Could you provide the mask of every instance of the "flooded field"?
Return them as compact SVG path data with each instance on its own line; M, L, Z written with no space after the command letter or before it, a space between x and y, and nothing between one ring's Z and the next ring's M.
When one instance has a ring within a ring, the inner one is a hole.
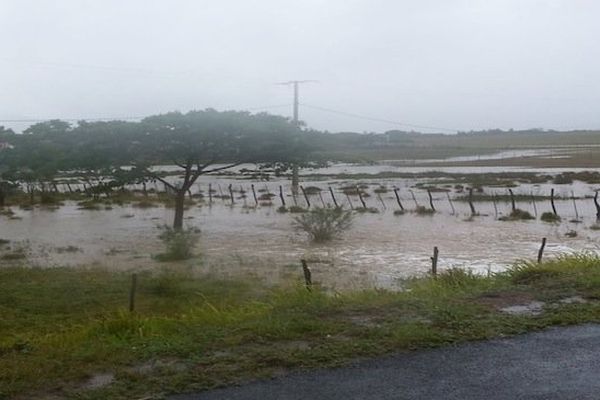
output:
M446 190L432 192L436 214L419 215L410 211L419 206L430 207L428 195L418 184L424 185L432 179L376 179L344 180L332 178L311 178L309 174L370 173L393 170L413 172L413 168L337 165L314 171L305 171L304 187L317 186L323 192L308 197L313 206L334 205L328 188L333 187L338 202L345 208L360 207L360 199L355 195L345 195L342 188L359 185L364 189L366 206L374 212L356 213L353 227L340 239L325 245L310 244L305 233L296 231L292 225L294 214L276 212L281 202L277 196L256 206L249 188L253 183L259 195L267 193L277 194L282 185L287 206L294 204L287 180L260 182L224 177L202 177L195 187L194 193L205 193L186 212L186 224L202 229L198 252L200 257L186 262L201 271L219 276L254 275L273 283L293 277L301 278L300 258L307 259L313 271L314 280L333 290L370 287L397 288L400 278L427 273L433 246L440 248L439 268L464 267L483 273L502 270L518 259L534 259L543 237L548 239L546 257L574 250L600 252L600 230L596 230L596 210L591 196L600 186L579 181L566 185L548 183L519 185L513 189L518 198L516 206L539 217L532 221L500 221L496 218L511 213L511 204L507 200L498 201L495 208L491 201L479 201L474 204L480 216L472 217L468 203L460 198L466 195L462 188L452 184L442 185L437 179L437 186ZM152 256L162 252L158 226L172 223L173 210L162 206L146 208L113 205L96 210L79 209L76 202L67 201L60 207L50 209L37 206L30 210L12 207L13 217L0 216L0 238L10 240L10 246L23 248L30 264L45 267L68 265L73 267L94 265L121 269L168 268L169 264L156 262ZM551 188L555 188L557 210L563 221L557 224L541 222L539 215L551 210L550 202L525 196L547 196ZM484 187L480 189L485 194L507 195L507 187ZM403 215L393 215L399 208L392 188L398 188L401 202L407 212ZM231 184L234 191L234 205L229 198L219 198L219 192L228 194L227 187ZM209 182L215 190L215 197L210 205L206 193ZM301 194L294 200L299 206L307 207Z

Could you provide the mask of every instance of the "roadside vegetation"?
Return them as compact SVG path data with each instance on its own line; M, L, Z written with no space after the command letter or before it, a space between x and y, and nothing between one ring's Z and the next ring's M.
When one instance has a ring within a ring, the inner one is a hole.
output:
M251 278L243 280L226 280L197 275L192 268L171 268L162 272L140 272L134 313L127 310L131 277L129 273L93 268L86 269L9 267L0 270L0 398L154 399L169 393L206 389L279 374L297 369L340 365L356 358L521 333L551 326L600 321L600 257L577 253L538 264L521 261L506 272L483 276L459 269L443 270L436 278L427 276L404 281L404 291L368 290L331 294L315 286L311 292L300 284L301 269L298 265L298 281L275 287L268 287Z

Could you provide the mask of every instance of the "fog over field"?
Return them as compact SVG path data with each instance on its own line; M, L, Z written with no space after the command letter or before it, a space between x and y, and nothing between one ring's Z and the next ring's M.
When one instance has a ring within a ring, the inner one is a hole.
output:
M165 1L1 0L0 5L0 77L0 124L20 130L31 124L22 120L52 118L74 118L136 117L169 111L207 108L264 110L284 115L291 115L292 90L275 83L292 80L317 80L301 85L300 116L310 127L335 131L381 131L415 127L353 117L339 112L443 129L414 128L427 132L496 128L594 129L599 127L600 60L598 47L600 3L589 0L457 0L393 1L389 0L273 1Z

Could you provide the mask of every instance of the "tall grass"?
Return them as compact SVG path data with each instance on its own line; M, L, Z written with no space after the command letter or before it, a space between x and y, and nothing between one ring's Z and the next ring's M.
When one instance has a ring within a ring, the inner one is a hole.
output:
M520 262L506 272L484 276L460 269L449 269L434 277L415 278L404 281L404 291L366 290L331 294L315 287L310 293L300 283L300 279L277 287L267 287L252 279L226 280L197 275L193 269L173 267L160 272L139 272L136 312L126 311L131 274L100 269L70 269L0 268L0 398L24 397L37 398L51 388L64 397L86 399L126 399L209 387L273 373L282 369L336 365L356 357L371 356L401 349L411 349L518 333L551 325L600 320L600 260L599 256L587 253L564 256L542 263ZM482 299L510 298L516 292L549 304L541 315L532 317L506 315ZM89 390L81 384L96 372L114 372L116 382L105 388ZM584 304L562 305L559 300L575 294L589 301ZM142 373L135 372L135 367L157 362L164 367Z

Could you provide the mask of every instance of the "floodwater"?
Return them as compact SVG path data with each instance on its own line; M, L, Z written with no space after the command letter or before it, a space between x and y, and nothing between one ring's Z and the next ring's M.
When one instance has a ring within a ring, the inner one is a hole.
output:
M415 179L399 179L350 181L354 184L369 184L367 206L379 209L377 213L356 214L353 226L341 239L325 245L311 245L304 233L296 231L291 224L295 214L281 214L276 211L281 201L275 196L271 205L255 205L249 186L254 183L257 191L277 193L281 184L285 189L287 206L294 203L285 181L258 182L222 177L202 177L194 189L205 193L209 182L226 194L229 183L236 191L241 187L247 191L245 200L236 192L233 206L230 199L214 198L211 206L206 199L186 211L186 224L202 229L198 252L203 256L187 262L201 272L226 277L254 275L270 283L301 278L300 258L306 258L313 272L313 280L330 289L339 290L370 287L397 288L402 278L426 273L430 267L430 258L434 245L440 250L439 270L454 267L470 268L480 273L500 271L520 259L535 259L543 236L547 238L546 257L574 251L591 251L600 253L600 231L589 229L596 221L593 199L584 198L600 187L577 182L573 185L525 185L512 189L518 194L547 194L551 186L556 188L559 196L570 197L572 192L579 198L574 205L570 199L557 201L558 212L564 218L561 224L550 224L539 221L498 222L492 202L474 203L481 216L471 219L468 203L454 200L454 213L445 193L434 193L434 205L438 212L432 216L420 216L409 212L398 217L392 213L399 208L392 191L378 195L372 191L380 185L399 188L403 206L409 211L418 205L430 207L426 191L414 188ZM55 210L40 208L25 210L12 207L18 220L0 216L0 238L10 240L13 247L23 246L31 264L44 267L93 265L123 270L162 268L165 264L153 260L152 256L162 251L158 226L171 223L174 210L162 207L142 209L126 206L96 211L78 209L76 203L68 203ZM310 196L312 206L331 205L332 199L327 189L330 185L335 188L338 202L347 208L360 205L358 197L347 197L338 189L346 183L340 180L306 181L305 186L317 186L323 189L322 196ZM549 202L518 202L517 207L539 215L551 210ZM510 203L498 203L498 216L510 213ZM486 192L501 192L506 189L485 188ZM298 196L295 202L305 207L305 200ZM576 231L577 237L567 237L569 231ZM354 166L353 173L362 172L361 167ZM454 198L461 195L453 190L449 195ZM571 222L577 215L582 222Z

